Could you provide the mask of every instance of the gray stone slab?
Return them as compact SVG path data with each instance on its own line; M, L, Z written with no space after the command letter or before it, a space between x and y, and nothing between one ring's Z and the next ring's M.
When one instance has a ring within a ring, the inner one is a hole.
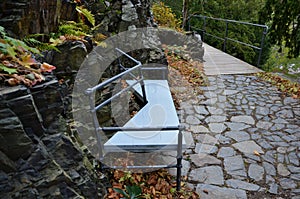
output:
M259 181L263 179L264 175L265 172L263 167L256 164L250 164L248 171L248 173L249 177L255 180L255 181Z
M297 185L294 180L287 178L282 178L280 179L279 180L280 186L284 189L294 189L298 186Z
M195 147L195 143L191 132L184 131L183 134L186 144L186 148L191 148Z
M216 123L225 122L226 120L226 116L217 115L213 115L208 117L205 119L206 124L207 123Z
M206 127L199 125L191 125L190 130L194 133L209 133L209 131Z
M290 175L290 172L284 164L280 163L277 165L277 170L278 174L282 176L286 176Z
M263 162L263 166L267 174L272 175L270 176L275 176L276 175L276 171L275 167L271 164L267 162Z
M226 136L231 138L238 142L245 141L250 139L250 135L244 131L230 131L225 133Z
M196 167L200 167L210 165L219 165L221 164L221 160L218 159L213 156L206 154L202 154L203 153L199 154L194 154L190 155L190 158L193 164L195 164Z
M250 125L254 125L255 123L255 121L252 116L242 115L240 116L233 116L231 119L232 122L240 122L245 123Z
M243 159L241 155L237 155L237 156L228 157L224 158L224 166L227 173L233 176L238 176L247 177L246 170L245 172L245 167Z
M218 143L218 139L208 134L199 134L196 136L196 140L200 143L214 145Z
M186 119L185 118L186 123L194 125L196 125L200 124L200 120L196 117L193 115L188 115Z
M195 169L190 172L189 177L190 180L198 182L207 184L222 185L224 184L223 171L221 167L219 166L209 166L207 167L206 167Z
M195 111L199 114L203 115L207 115L210 113L206 110L205 106L194 106Z
M231 129L229 130L236 131L240 131L250 127L252 126L243 123L231 122L226 122L226 125Z
M238 189L234 189L230 188L216 186L212 185L204 184L198 184L196 188L196 192L200 195L201 199L247 199L246 191Z
M217 155L217 157L223 158L228 157L235 156L236 154L235 150L233 148L229 147L221 147Z
M243 189L249 191L258 191L260 188L261 187L255 184L249 183L244 181L232 179L228 179L230 180L226 180L226 184L231 187L237 189Z
M208 125L211 132L216 133L222 133L226 128L225 124L221 123L211 123Z
M200 154L201 153L212 154L217 152L218 150L218 148L214 145L205 144L197 143L195 148L195 152Z
M258 123L256 125L257 128L259 128L267 130L271 128L273 124L273 123L266 121L258 121Z
M252 154L257 153L264 154L264 152L260 146L255 143L255 142L251 140L252 141L245 141L233 144L232 146L238 150L245 154Z

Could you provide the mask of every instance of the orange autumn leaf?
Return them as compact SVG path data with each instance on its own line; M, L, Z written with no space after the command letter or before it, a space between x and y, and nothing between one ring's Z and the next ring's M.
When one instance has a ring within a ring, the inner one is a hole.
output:
M55 69L56 69L56 67L47 63L44 62L41 66L40 70L41 68L41 72L50 72Z

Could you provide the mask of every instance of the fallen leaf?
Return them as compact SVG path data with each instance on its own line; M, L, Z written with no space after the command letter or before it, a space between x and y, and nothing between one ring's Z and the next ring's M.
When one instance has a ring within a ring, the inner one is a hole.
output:
M15 86L19 84L20 82L20 81L14 78L11 78L7 80L7 83L11 86Z
M56 69L56 67L47 63L44 62L41 66L40 70L41 68L41 72L50 72L55 69Z
M204 188L203 192L206 194L208 194L209 193L207 189L206 191Z
M260 156L260 153L257 151L255 150L253 151L254 155L259 156Z

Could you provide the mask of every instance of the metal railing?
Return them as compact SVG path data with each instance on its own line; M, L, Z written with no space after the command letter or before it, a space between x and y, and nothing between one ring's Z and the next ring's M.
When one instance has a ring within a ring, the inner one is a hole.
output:
M199 30L201 33L202 41L205 42L205 37L208 36L213 37L215 38L223 41L223 51L226 52L226 47L227 41L231 41L234 42L250 47L259 51L257 62L257 68L258 66L259 68L261 59L264 42L266 35L268 31L268 26L264 25L245 22L233 20L217 18L200 15L193 15L188 18L188 28L189 32L194 30L198 32ZM262 28L262 32L259 46L257 46L237 40L233 38L228 37L228 24L231 23L247 25ZM226 23L225 29L224 32L224 37L221 37L214 34L208 33L206 31L207 23L207 19L209 19L217 21L222 21ZM201 28L194 26L190 23L192 18L199 18L203 20L203 24Z
M176 157L177 161L176 164L173 163L169 165L138 165L126 166L126 168L131 169L154 168L177 168L177 172L176 185L177 191L179 191L181 186L181 181L182 155L182 150L183 136L182 132L184 129L184 127L180 125L168 126L159 126L151 127L153 126L137 127L121 127L117 126L111 127L101 127L99 123L97 115L97 111L101 109L123 93L133 88L135 85L140 84L142 91L142 96L145 104L147 102L147 98L146 94L145 87L144 77L142 73L142 66L141 62L136 60L126 53L119 49L116 49L119 54L128 58L137 64L131 68L127 68L122 65L121 60L119 60L119 66L123 71L117 75L112 77L93 87L87 89L85 93L88 95L89 99L90 113L91 111L93 121L95 136L97 140L98 152L99 157L98 158L101 162L104 158L104 146L100 132L134 131L138 131L142 132L149 131L163 131L178 130L177 156ZM134 78L135 82L122 89L117 93L113 95L99 104L95 106L95 93L102 90L108 85L113 83L117 80L125 76L125 75L129 75ZM101 165L101 169L113 168L115 169L124 168L124 166L111 166ZM137 70L140 72L138 76L134 75L133 71ZM136 146L133 145L132 147L133 151ZM117 57L120 59L120 56Z
M146 103L147 99L144 82L144 78L141 69L142 65L140 61L138 61L121 50L117 48L116 49L117 53L118 53L125 56L137 64L131 68L126 69L121 65L119 65L120 67L124 69L124 71L116 75L111 78L106 80L95 86L86 90L86 95L88 95L89 99L90 110L92 114L93 120L93 124L96 131L96 135L95 135L97 139L99 150L99 159L101 160L103 157L103 145L100 134L97 132L101 129L97 116L97 111L99 110L108 104L113 100L121 96L121 94L128 91L138 84L141 86L144 103ZM123 89L102 102L101 104L95 105L95 95L96 91L100 91L108 85L125 76L126 75L130 75L137 81ZM140 71L139 72L139 77L137 77L132 73L136 70ZM120 64L120 60L119 63Z

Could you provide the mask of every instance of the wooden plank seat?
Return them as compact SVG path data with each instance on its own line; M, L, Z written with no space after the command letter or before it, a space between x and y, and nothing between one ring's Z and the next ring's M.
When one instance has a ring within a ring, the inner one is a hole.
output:
M164 130L165 127L175 127L180 125L179 121L173 101L169 88L167 80L145 80L144 82L146 91L147 103L140 111L124 125L124 128L134 128L155 127L159 130L151 131L119 131L112 136L104 145L104 152L121 152L125 150L133 152L151 152L156 150L165 151L176 151L178 147L178 136L179 130ZM142 95L141 86L136 85L132 88L140 95ZM186 149L186 144L183 136L182 147ZM134 84L133 80L126 82L129 84Z

